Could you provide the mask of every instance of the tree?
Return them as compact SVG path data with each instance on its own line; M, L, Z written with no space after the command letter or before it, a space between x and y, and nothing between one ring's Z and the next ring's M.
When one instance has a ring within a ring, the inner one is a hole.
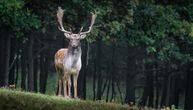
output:
M13 37L12 39L23 39L22 34L23 36L25 32L33 28L37 28L36 29L40 27L40 22L36 15L32 14L32 11L28 10L24 5L25 5L23 1L17 0L12 0L8 1L4 0L1 0L0 3L0 11L1 9L0 16L1 16L0 21L0 27L5 29L9 31L3 31L2 37L4 38L6 45L6 47L2 47L2 49L5 49L5 53L1 55L3 59L6 59L3 62L5 65L3 69L4 69L1 73L4 77L4 82L0 85L7 86L8 86L9 79L8 75L9 76L10 63L11 39L11 37ZM13 53L11 54L16 54L14 53ZM15 41L17 40L13 40Z

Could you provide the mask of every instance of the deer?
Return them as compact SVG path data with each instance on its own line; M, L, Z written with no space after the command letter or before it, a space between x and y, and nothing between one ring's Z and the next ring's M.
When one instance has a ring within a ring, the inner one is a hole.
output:
M91 22L88 30L83 32L83 25L81 28L79 32L74 34L70 28L70 31L64 29L62 19L63 19L64 11L61 7L58 7L57 13L57 17L58 25L59 23L58 29L63 32L65 37L70 40L67 48L62 48L57 51L54 58L54 62L56 71L58 75L58 96L61 96L62 86L63 84L63 96L66 97L70 97L71 99L71 76L72 76L74 91L74 98L78 98L77 95L77 82L80 70L82 65L81 58L82 53L81 48L81 40L85 39L87 34L90 33L93 27L93 25L95 22L96 17L96 13L92 13L91 11L92 16L91 18Z

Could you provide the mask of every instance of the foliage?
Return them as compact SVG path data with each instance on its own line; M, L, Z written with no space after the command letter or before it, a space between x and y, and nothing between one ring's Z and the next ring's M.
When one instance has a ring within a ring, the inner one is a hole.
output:
M193 23L191 27L191 31L190 35L193 41Z
M25 9L25 5L24 1L20 0L8 0L10 1L5 0L1 0L0 3L0 25L4 27L8 27L10 31L11 30L17 33L17 35L21 35L24 31L28 31L33 28L37 29L39 28L41 24L39 19L36 15L32 13L32 11L26 8Z
M184 20L181 20L179 15L176 11L172 6L167 6L144 4L140 4L136 9L134 15L134 24L129 28L128 29L127 39L128 43L132 46L141 46L146 47L147 53L152 54L152 53L156 55L160 60L169 60L173 58L180 59L184 59L189 54L184 54L180 51L178 39L185 39L190 33L190 23Z
M192 12L193 8L193 3L188 5L186 10L188 14L189 21L193 22L193 10Z
M96 10L98 16L93 30L90 36L91 37L87 37L87 41L91 43L95 41L100 37L102 37L103 41L111 41L111 39L118 38L123 40L127 40L129 46L136 46L145 47L148 54L153 54L159 59L163 61L168 61L174 59L183 60L184 63L192 59L189 53L185 52L186 53L182 52L178 39L182 40L186 42L188 37L192 35L191 32L191 23L187 20L182 18L180 13L177 10L175 6L170 5L166 6L160 5L154 5L155 1L151 1L153 0L142 2L137 0L125 1L121 2L113 1L97 1L96 3L93 1L84 2L82 1L72 0L74 1L67 1L63 3L67 13L64 19L65 23L75 26L80 25L80 21L84 23L82 24L86 27L89 23L87 18L82 16L88 15L88 11ZM187 10L191 10L192 6L188 4ZM191 20L192 11L188 12ZM75 9L74 6L78 6Z

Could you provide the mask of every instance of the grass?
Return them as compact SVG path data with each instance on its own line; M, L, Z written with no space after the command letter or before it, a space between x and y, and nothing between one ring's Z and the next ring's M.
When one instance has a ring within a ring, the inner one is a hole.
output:
M44 95L39 93L34 93L9 90L5 89L0 89L0 110L128 110L128 106L114 103L96 102L91 101L87 101L71 99L66 99L62 97L48 95Z

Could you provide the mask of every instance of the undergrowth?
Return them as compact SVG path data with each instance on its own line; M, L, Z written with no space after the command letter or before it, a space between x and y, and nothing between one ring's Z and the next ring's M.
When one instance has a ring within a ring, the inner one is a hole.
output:
M0 110L128 110L128 106L114 103L97 102L89 101L77 100L68 98L68 99L61 97L55 96L45 95L38 93L34 93L9 90L5 89L0 89Z
M76 99L66 98L56 96L52 95L46 95L38 93L25 92L17 91L19 90L0 89L0 110L177 110L173 104L171 107L166 107L158 109L143 107L141 108L134 105L133 106L123 105L115 103L107 103L104 101L93 101Z

